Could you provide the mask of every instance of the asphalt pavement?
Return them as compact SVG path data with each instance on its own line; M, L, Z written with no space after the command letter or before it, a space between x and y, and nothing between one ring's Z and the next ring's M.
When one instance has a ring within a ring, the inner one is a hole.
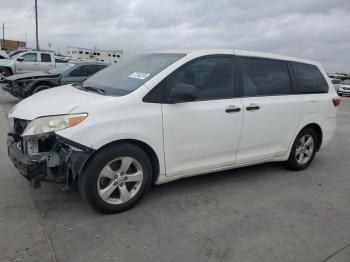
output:
M76 262L147 261L236 261L243 262L304 261L311 262L315 261L350 262L350 98L343 98L338 115L338 124L335 136L331 143L318 154L310 167L305 171L293 172L284 168L283 164L277 163L266 164L189 178L158 186L154 186L142 202L131 210L120 214L104 215L97 213L82 200L76 188L66 191L53 184L43 184L41 189L33 191L7 158L6 135L8 128L7 114L11 107L20 101L0 90L0 261L51 262L61 261Z

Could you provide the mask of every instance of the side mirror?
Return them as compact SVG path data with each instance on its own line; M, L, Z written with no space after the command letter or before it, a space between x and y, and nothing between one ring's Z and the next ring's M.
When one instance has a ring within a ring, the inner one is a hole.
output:
M176 103L189 102L193 101L197 99L197 90L195 86L194 85L184 84L180 84L175 86L174 86L170 93L170 102L172 103Z
M19 57L18 56L17 61L21 62L25 60L24 59L23 57Z

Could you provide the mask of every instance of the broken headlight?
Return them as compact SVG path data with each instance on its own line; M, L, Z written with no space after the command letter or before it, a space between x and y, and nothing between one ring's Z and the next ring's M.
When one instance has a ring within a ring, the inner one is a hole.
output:
M22 134L22 136L27 136L38 135L53 132L74 126L80 123L87 117L87 113L82 113L80 114L73 114L53 116L49 116L37 118L30 122Z

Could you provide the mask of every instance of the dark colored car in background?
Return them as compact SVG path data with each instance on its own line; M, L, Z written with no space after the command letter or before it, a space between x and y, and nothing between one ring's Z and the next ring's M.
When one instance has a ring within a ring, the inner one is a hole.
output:
M21 74L13 75L6 78L5 82L4 90L10 93L14 96L20 98L25 98L37 92L57 86L82 82L90 76L94 74L102 69L106 68L109 64L101 62L96 62L84 61L86 62L72 63L70 62L62 65L47 72L40 72Z

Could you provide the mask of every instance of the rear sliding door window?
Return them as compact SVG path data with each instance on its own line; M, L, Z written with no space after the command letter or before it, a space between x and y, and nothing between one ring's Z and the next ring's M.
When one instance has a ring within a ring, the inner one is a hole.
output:
M299 93L327 93L328 91L328 85L322 74L318 68L314 65L299 63L293 62L292 65L296 78L297 83L298 85Z
M249 97L254 96L263 96L282 95L291 94L291 87L288 67L286 62L264 59L254 58L240 57L239 61L241 73L241 79L243 87L243 96Z

